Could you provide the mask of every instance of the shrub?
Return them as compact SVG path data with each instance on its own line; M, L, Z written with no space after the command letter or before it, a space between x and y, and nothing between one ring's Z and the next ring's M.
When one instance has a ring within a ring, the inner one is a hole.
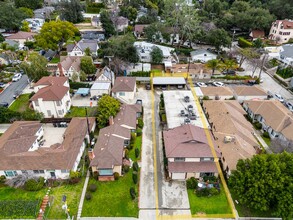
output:
M150 77L150 71L138 71L136 72L132 72L129 74L130 76L143 77Z
M209 96L203 96L202 100L209 100Z
M213 182L217 182L217 180L218 180L216 176L203 176L203 178L204 182L208 182L206 181Z
M91 86L91 85L87 83L75 82L70 82L70 88L73 89L86 88L90 88Z
M137 136L141 136L142 134L142 130L140 129L138 129L136 130Z
M97 185L96 184L92 184L89 186L89 189L91 192L95 192L97 189Z
M127 149L125 149L125 158L128 159L129 159L129 150Z
M138 121L138 127L142 129L144 125L143 119L141 118L139 118Z
M196 195L199 197L205 197L209 195L210 194L210 190L207 188L203 188L205 189L201 189L196 191Z
M214 188L209 189L210 196L211 195L219 195L220 193L220 191L213 187Z
M7 178L3 175L1 175L0 178L0 183L5 183L6 179Z
M198 184L198 181L193 177L192 177L186 181L186 185L188 189L196 189Z
M32 97L35 93L36 92L31 92L29 95L29 99L32 98Z
M134 184L137 184L138 178L137 172L133 172L132 177Z
M264 132L263 135L263 137L267 138L271 138L270 137L268 132Z
M259 130L262 129L262 124L259 122L257 122L254 124L256 128L257 129Z
M129 166L128 165L124 165L122 166L122 170L124 173L128 173L129 171Z
M118 172L115 172L114 174L114 178L115 180L119 180L119 178L120 176Z
M85 196L86 200L88 200L88 201L92 199L92 197L91 193L87 192Z
M93 178L97 180L99 175L98 171L94 171L93 174Z
M76 171L72 171L71 169L70 174L70 178L80 178L81 176L80 172Z
M69 180L69 184L73 184L72 185L76 184L80 182L80 178L78 177L73 177L75 178L70 178Z
M134 187L131 187L130 190L130 194L133 201L136 197L136 193Z
M140 153L140 150L137 148L135 148L135 157L138 158Z
M253 46L252 42L248 41L245 39L241 37L238 38L238 43L240 47L244 48L248 47L252 47Z
M133 170L137 172L139 169L138 163L136 162L134 162L133 165Z
M42 177L37 180L33 179L28 179L25 183L24 188L25 186L25 190L30 191L37 191L43 188L44 184L44 178Z

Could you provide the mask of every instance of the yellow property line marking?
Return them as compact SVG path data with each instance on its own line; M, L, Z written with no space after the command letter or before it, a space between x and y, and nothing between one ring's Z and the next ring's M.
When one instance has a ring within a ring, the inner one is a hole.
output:
M199 112L203 125L208 142L209 145L214 158L217 158L216 152L214 147L215 147L211 136L209 131L207 122L206 122L204 113L200 104L193 85L192 80L191 78L188 78L188 82L190 86L192 93L195 99L195 102ZM224 188L229 205L232 210L233 218L237 218L236 217L235 207L230 194L223 174L218 160L216 163L216 165L217 169Z
M159 211L158 192L158 184L157 167L157 156L156 147L157 149L156 142L156 135L155 118L155 105L154 90L152 82L153 77L151 73L151 93L152 111L152 136L154 155L154 173L155 191L155 203L156 215L156 219L159 215Z

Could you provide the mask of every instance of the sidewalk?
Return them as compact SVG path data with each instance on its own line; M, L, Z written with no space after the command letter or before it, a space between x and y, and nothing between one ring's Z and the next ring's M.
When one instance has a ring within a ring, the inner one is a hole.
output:
M87 172L86 178L85 180L83 189L82 194L80 200L79 207L78 205L78 210L77 219L81 219L82 210L85 196L89 180L90 174L89 169Z

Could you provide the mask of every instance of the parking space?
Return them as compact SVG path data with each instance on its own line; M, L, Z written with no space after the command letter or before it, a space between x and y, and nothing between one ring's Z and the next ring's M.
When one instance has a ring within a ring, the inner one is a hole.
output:
M71 97L72 101L72 106L82 107L97 106L97 102L99 101L96 100L92 100L90 99L90 95L86 96L85 97L77 94L76 94Z
M183 124L191 124L196 126L203 127L203 123L199 117L199 109L197 109L194 98L191 91L187 90L176 90L172 91L163 91L166 112L167 120L167 124L169 129L172 128L177 127ZM189 101L185 99L188 97Z
M59 143L61 144L63 141L63 136L65 132L66 128L67 127L54 127L53 124L45 124L43 125L44 133L43 138L44 142L42 143L44 143L42 147L49 147L54 144ZM55 138L52 138L53 137Z

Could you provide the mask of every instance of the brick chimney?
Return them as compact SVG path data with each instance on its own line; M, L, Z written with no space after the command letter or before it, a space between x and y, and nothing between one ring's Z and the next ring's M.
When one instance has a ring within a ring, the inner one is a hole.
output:
M113 116L110 116L109 119L109 125L113 125L114 123L114 121Z
M95 156L93 150L94 149L89 149L88 152L88 154L90 161L95 158Z

